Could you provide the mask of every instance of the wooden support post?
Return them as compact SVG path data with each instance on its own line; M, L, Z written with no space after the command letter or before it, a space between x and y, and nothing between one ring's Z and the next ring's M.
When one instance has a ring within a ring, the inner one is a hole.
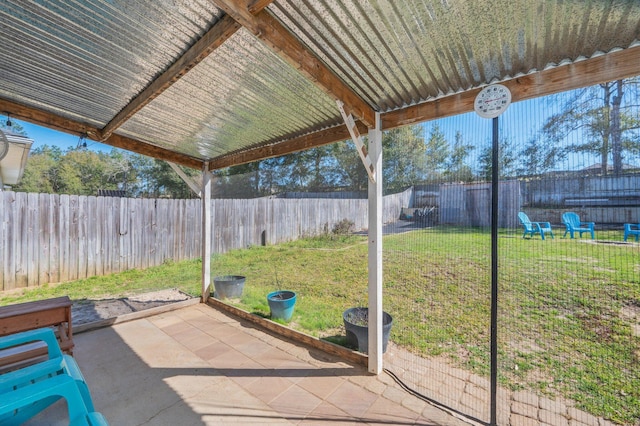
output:
M382 135L380 114L376 112L375 117L376 127L368 132L369 146L369 155L371 159L374 171L377 175L377 179L369 180L368 187L368 306L369 318L368 341L368 372L375 374L381 374L383 367L383 321L382 288L383 277L382 272L382 147Z
M202 194L201 198L202 212L202 289L201 302L206 303L209 297L211 282L211 244L212 238L211 234L212 228L211 186L212 176L208 166L208 162L205 162L203 167Z

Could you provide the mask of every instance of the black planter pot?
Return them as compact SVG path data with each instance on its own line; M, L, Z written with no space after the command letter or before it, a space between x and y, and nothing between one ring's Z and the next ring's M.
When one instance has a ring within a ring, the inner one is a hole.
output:
M219 276L214 278L214 297L218 299L233 298L237 298L241 297L246 278L243 276L228 275L226 276Z
M343 319L346 331L346 335L348 344L353 347L357 347L359 352L368 353L368 308L364 307L356 307L345 310L343 314ZM383 311L383 353L386 352L391 328L393 323L391 315Z

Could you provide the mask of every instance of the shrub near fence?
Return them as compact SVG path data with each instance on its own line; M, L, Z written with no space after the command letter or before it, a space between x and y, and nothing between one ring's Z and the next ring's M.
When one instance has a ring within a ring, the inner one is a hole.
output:
M68 281L132 269L141 269L162 264L167 258L178 261L201 257L201 205L199 200L140 199L47 194L17 193L8 191L0 193L0 290L37 286L42 284ZM344 219L353 221L357 230L367 228L368 203L366 199L289 199L261 198L249 200L213 200L212 213L213 253L223 253L232 249L263 244L272 244L331 231L334 225ZM411 194L410 189L402 193L386 196L383 201L383 222L389 222L398 219L401 208L409 205Z

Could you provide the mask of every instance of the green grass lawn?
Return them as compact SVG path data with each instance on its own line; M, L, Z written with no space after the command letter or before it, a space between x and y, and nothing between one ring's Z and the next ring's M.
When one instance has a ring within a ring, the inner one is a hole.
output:
M499 236L499 341L500 383L513 389L530 389L551 397L558 395L575 400L579 408L620 423L636 425L640 415L640 245L606 244L621 240L621 233L599 231L597 245L586 239L523 240L520 233L504 232ZM450 228L435 228L388 236L384 240L384 309L395 318L391 338L395 343L424 356L445 356L458 365L488 377L489 369L490 261L490 234L479 230ZM253 247L215 256L212 268L216 275L243 275L247 277L243 297L230 303L261 316L269 316L266 294L277 289L294 290L298 300L290 327L343 344L342 312L348 307L367 305L367 245L364 236L326 236L266 247ZM200 261L190 261L43 288L0 298L0 304L67 294L73 299L109 297L173 286L193 295L199 294Z
M0 306L4 305L67 295L74 301L107 299L120 297L168 288L176 288L190 295L199 296L201 292L201 259L178 262L167 261L162 266L154 267L143 270L130 270L125 272L103 276L98 276L60 284L51 284L34 288L29 288L0 292Z

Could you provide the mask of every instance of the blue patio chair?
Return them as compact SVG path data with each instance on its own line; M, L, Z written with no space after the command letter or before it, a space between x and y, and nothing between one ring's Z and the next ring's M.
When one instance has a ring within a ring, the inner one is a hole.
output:
M83 399L85 406L93 412L94 406L89 389L83 376L75 360L70 355L63 355L62 357L49 360L0 375L0 399L5 393L60 375L66 375L70 377L74 380ZM56 401L54 397L53 399L44 399L29 407L30 414L28 418L35 415ZM0 421L4 419L0 415Z
M62 354L53 330L49 328L42 328L0 337L0 351L39 341L43 341L47 344L49 359L9 372L0 375L0 401L15 390L29 387L33 384L45 381L51 378L61 375L67 376L75 382L78 392L81 396L84 405L91 413L94 409L89 389L83 376L74 359L70 355ZM38 414L59 399L60 395L55 394L24 405L12 412L3 412L0 416L0 424L7 422L14 424L19 424ZM4 406L1 401L0 407Z
M596 223L592 222L581 222L579 215L573 212L567 212L562 215L562 221L565 225L566 229L563 238L565 238L568 232L573 240L575 232L578 232L581 239L583 233L588 233L591 235L591 239L595 239L594 228Z
M63 355L56 337L52 329L50 328L41 328L39 329L31 330L8 335L0 337L0 350L3 350L28 344L38 342L43 342L47 347L49 360Z
M626 242L629 236L633 236L635 237L635 241L638 242L639 241L640 233L640 223L638 224L625 223L624 226L624 241Z
M62 374L3 393L0 400L0 416L11 415L10 424L21 424L30 417L22 417L28 410L24 410L42 400L65 398L66 399L70 425L108 425L102 414L89 411L85 404L74 379L67 375Z
M548 233L553 240L554 236L549 222L531 222L527 215L523 212L519 212L518 217L522 224L524 228L523 239L528 235L532 237L536 234L540 235L542 240L546 239L545 238L545 234Z

